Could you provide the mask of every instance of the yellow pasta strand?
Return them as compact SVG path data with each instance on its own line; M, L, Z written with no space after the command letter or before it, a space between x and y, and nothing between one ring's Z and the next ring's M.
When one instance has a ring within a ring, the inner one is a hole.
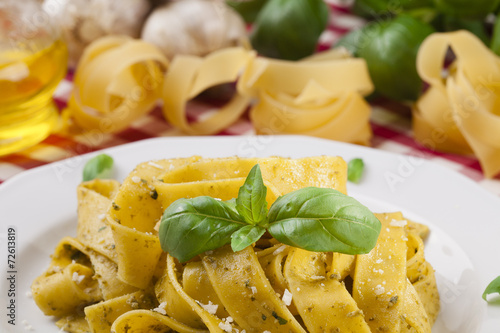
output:
M87 321L88 321L91 332L96 333L109 333L113 322L121 315L127 312L138 309L150 309L154 308L154 299L149 295L142 291L117 297L107 301L88 306L84 309Z
M260 332L267 331L279 333L292 332L306 332L275 293L265 275L251 246L239 252L233 252L230 247L226 246L202 256L202 261L215 291L228 312L237 324L248 332ZM234 302L235 298L239 300Z
M423 80L429 83L430 87L427 91L417 102L413 109L415 138L426 146L435 149L461 153L473 152L479 160L486 177L492 177L500 171L500 120L498 110L500 103L500 92L498 83L500 79L500 58L485 46L479 39L466 30L446 33L437 33L430 36L421 44L417 59L417 69ZM442 67L449 46L455 54L456 59L450 68L447 77L443 78Z
M122 333L133 333L156 332L171 332L173 331L181 333L207 333L210 331L194 329L178 322L171 318L149 310L133 310L125 313L115 320L111 328L111 332Z
M403 226L391 226L390 222L394 219L401 220L402 216L396 213L376 215L382 223L382 227L377 244L368 254L357 256L353 284L353 298L363 312L372 332L380 331L399 332L401 324L399 319L405 306L403 301L406 290L406 259L407 253L405 232Z
M68 103L67 109L76 124L83 129L97 129L103 132L116 132L124 129L135 119L152 109L159 96L159 88L163 79L163 72L168 66L168 61L156 47L148 43L126 37L109 36L104 37L93 43L85 50L76 72L74 80L74 89Z
M293 297L293 301L309 332L313 333L328 332L364 332L369 333L370 329L364 319L363 313L345 287L335 275L327 275L325 268L327 254L311 252L300 249L292 249L287 258L284 273Z
M216 51L203 58L194 56L180 55L174 58L164 80L163 89L163 95L164 103L163 110L165 118L175 126L188 134L197 135L205 135L217 133L239 119L250 103L250 98L239 94L235 95L229 103L216 112L204 119L192 124L188 123L185 115L187 102L208 88L224 83L230 83L236 81L240 71L254 54L240 47L235 47Z

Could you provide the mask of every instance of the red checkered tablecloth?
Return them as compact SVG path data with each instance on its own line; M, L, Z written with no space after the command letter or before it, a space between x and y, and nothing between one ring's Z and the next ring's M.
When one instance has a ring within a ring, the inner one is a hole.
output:
M152 112L132 123L130 127L120 133L112 134L106 134L90 132L73 136L68 136L60 134L53 134L39 144L29 149L0 158L0 183L23 171L67 158L106 148L155 137L182 136L182 132L168 124L162 114L160 107L156 107ZM378 100L373 102L371 122L373 133L372 147L392 152L422 157L443 165L468 177L494 194L500 195L500 177L493 179L484 179L480 165L475 157L441 153L429 150L415 142L412 137L411 126L411 113L409 107L386 100ZM363 20L349 14L348 7L351 1L333 0L328 0L331 10L331 15L328 28L321 36L318 51L327 49L342 35L348 31L363 25ZM72 89L72 77L71 72L60 84L54 96L54 100L61 111L65 106ZM243 117L234 124L217 135L254 135L253 128L247 117ZM194 121L210 109L206 104L194 101L189 104L187 112L189 120Z

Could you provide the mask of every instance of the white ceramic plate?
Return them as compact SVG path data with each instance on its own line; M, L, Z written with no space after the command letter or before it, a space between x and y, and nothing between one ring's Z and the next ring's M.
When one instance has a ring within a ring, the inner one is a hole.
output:
M247 157L276 155L290 157L299 157L321 155L339 155L348 160L355 157L364 158L366 171L360 185L349 184L348 192L376 212L401 210L407 217L428 224L432 233L426 244L426 256L436 270L442 310L433 329L435 333L459 332L464 333L485 332L489 333L498 332L500 328L500 307L487 304L481 297L483 290L500 272L498 257L500 253L500 199L484 190L468 179L444 167L420 159L347 144L306 137L245 136L241 137L163 138L147 140L106 150L115 160L116 179L122 180L138 163L154 159L200 155L206 157L240 156ZM82 168L86 161L95 154L87 154L21 173L0 186L0 251L2 255L0 261L0 332L26 332L26 328L45 333L58 331L52 319L44 316L29 295L30 285L33 279L44 271L50 261L49 257L58 241L64 236L76 234L76 186L81 180ZM9 226L15 229L16 248L14 268L8 268L7 238ZM15 305L15 326L8 324L11 299ZM15 295L9 294L11 274L13 278Z

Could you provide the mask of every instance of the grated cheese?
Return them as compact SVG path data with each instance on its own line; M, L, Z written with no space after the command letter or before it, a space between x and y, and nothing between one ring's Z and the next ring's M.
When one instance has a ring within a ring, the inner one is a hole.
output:
M292 301L292 296L293 296L291 292L287 289L285 289L282 299L286 306L290 306Z

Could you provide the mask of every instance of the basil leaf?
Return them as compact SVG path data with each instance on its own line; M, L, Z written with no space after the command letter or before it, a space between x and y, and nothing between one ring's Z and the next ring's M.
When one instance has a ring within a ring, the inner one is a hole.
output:
M270 224L268 230L273 237L285 244L311 251L325 252L331 251L349 254L360 254L367 253L375 246L381 228L381 224L371 211L353 198L333 189L308 187L287 194L279 198L274 202L269 211L269 220Z
M238 214L238 212L236 208L236 198L233 198L226 201L224 201L227 207L231 209L235 214Z
M267 203L266 199L267 189L263 181L260 168L258 164L256 164L249 173L244 183L240 188L236 202L236 208L238 212L244 219L248 223L254 225L261 225L266 223L268 210L267 209Z
M261 236L265 233L266 229L260 226L248 225L241 228L235 232L231 236L231 246L233 251L236 252L244 249L260 239Z
M489 284L483 293L482 297L486 302L487 300L487 295L494 293L499 293L500 295L500 276L499 276L496 278L491 282Z
M190 199L179 199L174 202L165 210L161 220L159 231L160 242L162 249L182 262L189 260L199 254L206 251L215 249L231 242L231 234L246 224L226 203L207 196L203 196Z
M106 154L100 154L90 159L85 165L83 171L83 181L87 181L92 180L98 178L104 179L111 178L112 172L113 162L114 164L113 158Z
M355 183L359 183L364 171L364 161L360 158L354 158L348 162L348 176L347 176L349 181Z

